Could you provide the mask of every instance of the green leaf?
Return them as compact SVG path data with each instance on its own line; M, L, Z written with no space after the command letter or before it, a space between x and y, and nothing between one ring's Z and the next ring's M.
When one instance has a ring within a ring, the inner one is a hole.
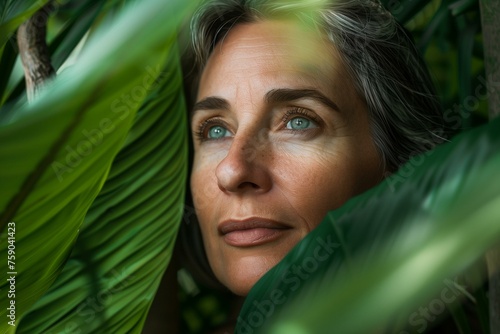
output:
M477 96L474 95L472 91L471 79L472 75L472 61L474 41L476 34L480 27L480 22L470 23L464 16L456 17L457 25L459 26L458 45L458 58L459 62L458 66L459 82L459 93L460 101L463 101L462 105L462 109L465 109L463 120L464 127L466 128L470 127L471 121L470 116L471 112L479 106L479 102Z
M51 82L32 105L25 105L0 123L0 161L0 174L2 186L0 190L1 229L3 233L0 248L2 258L7 259L7 223L12 221L16 224L15 249L16 294L15 299L17 321L47 290L61 270L69 255L88 209L100 191L109 173L111 163L125 141L137 110L146 96L142 95L132 104L122 104L123 94L131 94L138 86L147 91L156 81L144 79L149 68L157 69L175 54L172 37L178 20L171 18L173 13L182 13L186 5L180 1L164 2L151 0L129 8L119 16L112 26L103 26L90 43L77 64L63 73ZM138 214L133 218L140 220L147 203L128 202L129 207ZM177 148L177 164L168 169L173 173L184 168L181 148ZM2 305L8 305L8 283L4 280L0 285ZM183 191L169 185L171 203L179 203L177 198ZM178 208L172 209L167 207L161 212L174 222ZM101 143L88 137L96 130L104 134ZM183 105L177 95L167 97L178 102L171 104L178 110L182 110ZM169 252L149 253L167 262ZM0 268L4 273L8 272L7 261L2 261ZM0 312L1 319L7 319L7 310L4 306ZM2 320L0 331L5 332L10 326ZM157 246L163 239L149 245L160 249L169 245ZM178 116L171 121L182 125L182 117ZM132 238L134 230L122 230ZM152 274L143 269L140 276ZM133 270L140 266L142 262L136 261ZM108 205L107 215L113 212ZM182 174L176 174L182 183ZM166 180L173 175L164 174ZM177 131L177 138L184 136ZM163 227L171 231L173 226ZM121 302L127 307L132 304ZM112 223L119 224L119 218ZM130 242L129 249L135 246Z
M459 334L472 334L466 313L464 312L463 308L458 307L456 308L451 308L451 310L450 311L457 326L459 330Z
M78 8L74 10L69 19L62 30L52 42L49 46L49 51L51 54L51 62L53 67L57 70L66 61L70 54L81 41L102 10L106 2L95 2L95 0L86 0L88 1L77 2Z
M182 94L182 80L175 47L172 47L171 57L167 62L168 66L163 72L151 68L146 71L144 81L158 80L159 87L153 91L145 102L127 138L127 143L115 159L107 181L88 213L81 233L66 267L48 292L25 317L17 333L48 333L64 331L67 327L77 329L82 333L119 333L140 332L142 324L158 286L159 281L169 262L183 209L184 191L186 180L187 151L186 112ZM132 96L137 92L133 89L128 93Z
M238 319L237 333L257 333L263 328L265 333L365 333L381 330L396 316L409 315L443 285L443 279L453 277L482 255L500 236L500 211L500 180L497 176L500 165L500 119L485 126L468 132L426 154L413 158L395 174L373 189L349 201L339 209L329 213L320 226L313 231L255 285L248 296ZM353 265L346 266L347 253L341 248L346 247L353 256Z
M397 20L403 24L407 23L409 21L414 17L432 1L430 0L399 0L395 1L391 0L383 0L381 1L384 5L394 16Z
M418 48L422 54L424 54L431 40L438 30L441 25L447 25L449 20L448 21L449 13L448 9L447 4L444 0L432 18L428 23L426 28L422 35L420 40L418 44Z
M17 51L14 45L15 42L13 38L9 41L11 42L4 45L3 52L1 52L0 68L2 69L2 75L0 78L0 107L3 103L3 96L8 84L9 78L14 67L17 56Z
M449 5L449 8L453 16L457 16L462 14L468 11L472 8L478 6L479 2L476 0L458 0Z

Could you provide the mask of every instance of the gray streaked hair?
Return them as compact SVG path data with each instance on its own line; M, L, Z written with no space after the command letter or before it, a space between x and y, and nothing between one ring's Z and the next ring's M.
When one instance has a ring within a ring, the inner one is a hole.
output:
M295 18L302 22L308 22L325 34L339 52L359 94L365 99L370 119L372 136L387 171L393 172L415 155L426 151L443 141L444 130L443 113L427 68L414 44L409 34L377 0L294 0L290 1L278 0L208 0L203 3L195 14L191 22L192 56L195 60L195 68L191 76L195 90L201 73L213 49L235 25L279 18Z

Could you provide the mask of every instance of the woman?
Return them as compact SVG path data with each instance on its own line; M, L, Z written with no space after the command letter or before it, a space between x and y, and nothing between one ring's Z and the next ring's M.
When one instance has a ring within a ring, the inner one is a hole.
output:
M281 260L302 238L319 224L328 211L336 209L350 198L372 187L412 156L429 149L442 140L443 126L441 109L427 70L408 34L377 1L351 0L311 1L254 1L221 0L205 2L196 13L191 23L195 68L190 74L193 95L190 122L193 138L194 156L191 175L191 194L210 268L220 282L234 293L244 297L260 277Z

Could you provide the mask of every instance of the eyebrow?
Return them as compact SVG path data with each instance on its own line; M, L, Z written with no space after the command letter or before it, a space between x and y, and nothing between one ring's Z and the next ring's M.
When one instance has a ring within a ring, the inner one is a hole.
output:
M222 98L218 97L211 96L204 99L194 104L191 114L194 114L196 111L201 110L229 110L230 108L228 101Z
M265 101L270 104L275 104L289 102L305 98L315 100L332 109L338 112L341 112L336 103L317 90L313 89L297 89L281 88L279 89L273 89L266 93L265 97ZM230 105L228 101L222 98L214 96L212 96L195 103L192 109L191 116L198 110L230 110Z
M282 88L280 89L274 89L266 93L265 99L268 103L272 104L288 102L292 101L306 98L310 99L315 100L332 109L340 113L340 110L337 105L337 104L316 89L292 89Z

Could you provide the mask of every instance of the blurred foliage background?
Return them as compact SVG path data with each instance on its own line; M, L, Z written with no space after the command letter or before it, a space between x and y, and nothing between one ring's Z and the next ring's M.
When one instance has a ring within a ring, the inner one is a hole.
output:
M484 84L485 75L484 54L481 25L479 1L475 0L441 0L423 1L415 0L407 1L387 0L382 2L394 15L413 35L417 46L427 63L434 80L445 110L454 110L460 105L464 108L464 102L468 96L475 96L475 88ZM478 105L467 106L471 118L464 118L464 128L484 123L488 118L487 100L483 98Z

